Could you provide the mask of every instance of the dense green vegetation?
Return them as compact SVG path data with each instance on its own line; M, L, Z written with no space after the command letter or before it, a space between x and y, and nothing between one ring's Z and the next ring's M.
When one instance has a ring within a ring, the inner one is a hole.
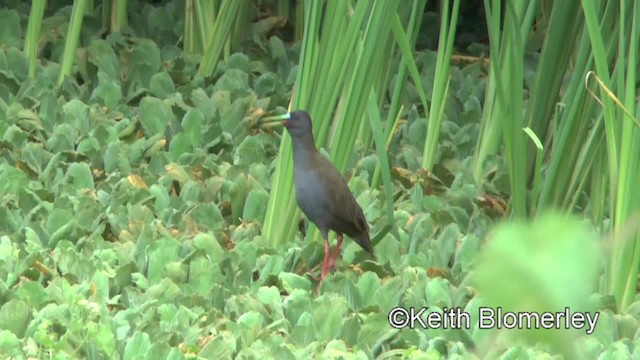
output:
M573 0L547 1L306 0L177 0L150 2L135 0L7 0L0 3L0 335L0 358L23 359L440 359L626 359L640 356L640 313L636 287L640 262L639 229L640 122L639 85L640 1ZM257 128L260 117L303 108L312 115L317 145L345 175L368 220L377 258L372 261L353 241L346 239L334 273L328 276L318 297L312 294L324 251L317 229L303 220L294 202L290 137L281 131ZM482 308L508 312L579 312L597 317L596 329L558 321L559 329L482 329L478 321ZM388 313L396 308L427 308L421 320L456 308L470 315L470 327L393 328Z

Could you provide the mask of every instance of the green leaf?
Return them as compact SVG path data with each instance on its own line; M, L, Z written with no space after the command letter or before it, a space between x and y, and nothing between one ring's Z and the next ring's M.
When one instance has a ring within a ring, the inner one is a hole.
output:
M357 283L357 286L360 293L360 296L363 301L363 307L377 305L375 299L378 292L380 288L380 281L376 273L369 271L367 271L360 276Z
M28 61L25 55L19 47L11 47L7 50L4 51L7 57L7 61L8 67L15 78L16 79L26 79L28 72Z
M182 351L177 348L174 347L168 352L164 358L164 359L169 360L184 360L185 358L184 353L183 355Z
M138 46L134 47L131 53L130 64L131 68L130 75L132 82L137 85L145 88L149 87L151 78L161 67L160 51L156 43L148 39L143 39Z
M8 270L8 271L12 271L14 267L14 260L13 245L10 237L6 235L0 236L0 264L2 264L4 268Z
M268 306L271 317L276 320L280 319L284 317L283 310L282 300L279 289L271 285L271 287L260 287L258 290L257 297L259 301Z
M119 81L120 64L111 46L104 40L97 38L90 42L88 48L87 47L89 57L88 58L90 62L97 66L98 69L105 74L105 78L114 81Z
M51 235L73 221L74 217L72 213L68 210L60 208L54 208L47 219L47 223L46 227L48 235Z
M252 106L254 106L254 96L246 96L234 100L228 108L221 112L220 125L221 129L229 133L236 138L244 140L247 132L246 127L245 117L248 111L250 111ZM215 101L215 97L216 93L214 93L214 97L211 101Z
M250 65L250 60L248 56L243 53L239 52L231 55L228 60L226 65L228 69L236 69L241 70L248 73Z
M32 228L26 226L25 231L26 245L25 250L26 248L27 252L32 253L40 250L43 244L42 241L39 236Z
M3 31L0 32L0 43L7 47L11 47L22 48L22 28L20 20L20 16L18 12L14 9L8 10L10 9L0 9L0 24L2 24Z
M87 163L74 163L70 164L66 174L66 181L73 184L76 189L94 189L94 182L92 173L90 168Z
M193 152L194 146L192 143L191 139L185 132L180 132L173 137L169 145L169 151L172 156L171 159L176 160L183 154L187 154Z
M388 312L393 308L400 305L400 300L406 288L402 281L399 277L394 277L385 282L381 287L379 291L378 303L383 312Z
M208 296L213 289L213 285L221 280L221 273L217 264L218 260L216 260L202 256L197 256L192 259L189 264L189 284L194 287L194 291L203 296Z
M181 123L183 130L189 137L193 146L197 147L201 145L203 128L202 128L205 118L203 114L199 109L195 108L190 108L184 116Z
M100 155L101 148L99 142L94 136L90 136L85 138L78 144L77 149L78 154L84 155L88 157L93 160L95 157Z
M170 122L174 120L174 116L170 109L159 99L147 96L143 98L140 104L140 109L141 121L144 129L149 135L164 134L167 126Z
M287 272L283 272L278 275L278 277L282 284L285 290L290 293L298 289L303 290L309 291L312 289L312 285L310 281L306 278L301 276L294 273Z
M232 216L235 222L239 222L242 214L243 208L245 204L245 200L247 196L247 193L251 187L251 183L246 176L240 175L235 180L232 184L229 190L231 201Z
M49 138L46 143L48 150L54 153L58 153L68 151L73 151L75 148L75 142L79 136L77 131L74 127L67 123L63 123L55 127L54 131Z
M358 344L358 336L360 331L361 325L361 321L358 315L354 313L354 315L350 317L344 322L342 335L339 337L344 340L348 346L352 347Z
M215 115L223 110L230 104L230 100L228 98L228 93L224 93L220 92L217 96L215 92L211 99L202 88L198 88L193 90L191 94L191 99L195 105L197 109L202 113L207 120L211 120ZM221 98L227 101L220 100L216 101L216 100Z
M100 103L110 109L114 109L118 104L122 98L122 92L120 87L117 81L108 77L101 69L98 73L99 85L95 87L91 95L90 99L94 101L100 101Z
M254 311L249 311L239 316L236 322L238 326L241 330L239 334L245 341L245 343L249 344L253 342L256 338L259 332L263 326L264 319L261 313Z
M477 256L480 248L480 244L479 239L476 235L472 234L468 234L463 237L457 250L455 256L455 265L459 267L460 271L467 273L471 268L473 263Z
M265 154L264 149L262 145L256 137L250 136L246 136L237 148L234 154L234 165L243 165L248 166L254 163L265 163Z
M131 54L131 63L134 65L146 65L150 67L150 70L158 71L161 67L160 51L156 43L148 39L144 39L140 41L139 45L134 48Z
M169 302L173 301L182 294L181 289L174 282L167 278L163 278L160 283L155 285L151 286L144 297L155 302Z
M391 234L387 234L376 246L376 251L378 258L378 260L382 263L389 261L392 266L400 263L401 260L400 255L400 251L399 247L398 240L394 238Z
M429 303L433 305L438 306L442 308L452 306L451 295L451 286L449 282L445 279L440 277L436 277L428 280L426 290L426 294L428 294Z
M167 165L166 164L165 169L170 179L178 181L181 185L186 183L191 180L191 177L184 167L176 163L171 163Z
M274 73L268 73L260 76L256 81L254 88L254 90L259 98L262 98L273 95L278 89L277 85L279 84L280 80Z
M447 267L450 260L454 253L458 240L461 235L457 223L450 223L444 228L440 234L435 242L437 249L437 253L439 257L437 264L431 264L431 266Z
M195 236L193 241L196 248L204 250L207 255L212 259L216 261L220 261L223 257L225 252L218 242L213 233L200 233Z
M14 299L4 303L0 309L0 329L9 330L18 337L22 337L31 319L31 308L28 303L21 300Z
M117 134L117 137L121 139L125 138L131 135L135 131L137 122L128 118L123 118L115 124L113 128ZM112 141L116 141L115 139Z
M149 335L146 333L137 331L126 344L125 346L123 358L125 360L135 360L143 357L150 347L151 343Z
M26 143L28 138L28 134L17 126L15 125L10 125L4 133L3 140L9 142L13 145L18 148L22 147Z
M125 149L121 142L114 142L109 144L105 150L104 157L104 164L105 168L104 170L108 173L112 173L119 170L121 172L126 175L131 172L131 165L126 155Z
M599 246L595 234L577 218L551 212L538 214L534 222L528 223L523 221L503 224L495 231L493 236L485 246L473 276L472 280L487 302L487 306L494 308L501 307L503 311L519 311L525 307L527 311L538 313L564 311L567 307L572 311L595 311L594 305L589 300L589 296L597 287L596 279L599 266ZM547 329L533 328L517 333L531 340L546 342L556 350L569 354L574 350L566 345L572 343L575 334L565 329ZM570 287L572 291L566 291Z
M145 359L151 360L160 359L167 359L167 354L171 351L171 347L167 344L163 342L156 342L149 348L145 355Z
M218 91L222 90L229 91L232 93L244 93L250 88L248 74L242 70L234 69L229 69L221 76L213 87L214 91Z
M25 173L19 169L12 166L6 163L2 163L0 166L0 194L4 195L9 194L14 194L24 187L28 184L28 179Z
M237 340L231 332L227 330L221 330L215 338L210 341L198 352L198 356L207 359L213 360L222 359L232 359L237 350Z
M294 327L291 333L292 339L297 343L302 346L307 346L313 341L317 339L317 332L314 326L314 319L312 315L308 312L304 312L300 317L297 323Z
M87 134L92 128L92 127L89 121L89 106L85 104L81 101L77 99L73 99L68 102L62 106L65 119L68 123L74 126L80 133Z
M24 281L16 292L17 296L24 301L29 304L36 309L40 308L43 305L50 300L43 286L39 282L33 281Z
M255 221L261 224L264 220L264 215L265 215L268 203L269 195L265 190L259 187L254 187L248 194L244 206L242 217L243 221L248 222Z
M4 329L0 331L0 354L10 355L16 355L20 354L20 350L22 347L19 338L12 332L8 330Z
M358 345L367 345L370 349L375 349L393 336L399 331L391 326L389 324L386 314L375 313L369 316L363 321L358 338Z
M215 230L220 228L224 225L224 220L221 213L219 208L214 204L207 203L209 204L202 204L198 206L192 211L189 213L189 217L199 226L207 230Z
M610 311L601 311L599 316L597 325L592 335L596 339L602 344L610 344L615 341L618 337L618 327L615 320L614 314Z
M170 95L175 92L175 86L172 79L167 72L162 72L154 74L151 78L149 87L153 95L159 98L164 98Z
M180 197L184 203L190 205L199 202L200 194L201 191L198 183L192 180L188 180L183 186L181 190Z
M310 282L307 280L308 284L308 288L302 289L298 288L293 290L289 293L289 296L284 299L283 303L283 307L285 315L288 321L293 325L298 325L302 315L311 308L311 302L308 291L310 290L311 286ZM283 275L280 273L279 278Z
M279 38L275 36L271 36L269 40L269 44L272 56L275 59L286 59L287 54L285 46L283 41Z
M115 351L115 336L110 324L104 323L100 323L97 325L97 329L94 334L93 339L97 345L98 349L107 354L113 354Z
M44 145L41 143L34 143L30 142L25 145L21 153L23 161L28 165L30 169L39 173L42 172L42 161L45 156L44 151Z
M264 262L264 266L260 269L259 268L260 276L259 281L263 281L267 280L271 276L277 276L282 273L283 269L284 260L283 260L282 256L276 255L272 255L270 256L268 255L263 258L267 258ZM288 292L292 288L285 287Z
M167 265L178 260L178 256L180 245L180 243L174 239L168 239L166 238L158 240L151 245L148 251L148 262L147 277L151 285L158 283L166 273Z
M348 310L348 307L346 301L343 297L338 297L331 294L317 298L312 307L312 313L315 320L315 326L317 329L317 339L321 341L327 341L337 337L341 330L342 319L344 318Z
M0 227L6 231L11 232L18 231L19 227L18 223L19 224L22 220L21 216L19 211L12 211L8 209L4 208L0 208Z
M611 345L608 349L598 356L598 359L609 360L616 360L629 359L634 358L630 352L628 345L624 344L625 343L619 341Z

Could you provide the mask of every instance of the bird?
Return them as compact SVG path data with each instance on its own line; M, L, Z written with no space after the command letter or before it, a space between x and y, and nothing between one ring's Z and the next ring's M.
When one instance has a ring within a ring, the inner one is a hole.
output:
M375 257L374 251L369 234L369 227L363 211L348 186L344 178L335 166L317 150L312 130L312 121L310 116L305 110L296 110L283 115L263 118L262 127L267 127L282 124L291 137L292 141L293 164L295 195L297 204L309 221L316 225L323 238L324 244L324 257L321 269L321 273L315 293L319 293L323 280L333 267L343 241L343 234L354 240L357 244L373 257ZM337 245L332 253L329 238L329 231L335 231L337 239Z

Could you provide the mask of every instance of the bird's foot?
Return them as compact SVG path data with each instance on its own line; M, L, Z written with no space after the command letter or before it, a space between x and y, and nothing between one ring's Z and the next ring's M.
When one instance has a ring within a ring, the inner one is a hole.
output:
M311 275L312 278L318 282L317 286L314 292L314 294L316 297L319 293L322 286L323 281L327 274L329 269L328 268L328 267L323 266L323 271L322 271L320 276L319 277Z
M337 255L336 257L330 257L328 261L327 267L327 271L329 274L329 272L333 273L335 269L335 263Z
M321 273L319 281L318 279L318 284L314 293L316 296L318 295L323 281L328 271L328 263L331 256L331 249L328 240L325 239L324 242L324 260L323 258Z
M308 270L307 270L305 274L309 276L312 279L319 282L322 277L321 273L323 272L324 267L327 267L326 273L330 272L329 271L328 263L330 260L330 258L325 259L327 263L325 265L325 261L322 261L324 262L318 264L312 268Z
M327 266L327 272L331 272L333 270L335 263L337 257L338 257L343 238L341 233L338 233L337 238L337 244L332 254L329 255Z

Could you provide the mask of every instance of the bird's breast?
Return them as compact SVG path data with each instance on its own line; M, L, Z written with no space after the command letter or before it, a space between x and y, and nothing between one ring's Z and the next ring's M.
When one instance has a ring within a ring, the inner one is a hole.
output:
M323 226L329 219L327 215L330 211L329 207L328 196L325 183L316 171L305 166L294 169L294 178L296 198L297 204L310 221L319 226Z

